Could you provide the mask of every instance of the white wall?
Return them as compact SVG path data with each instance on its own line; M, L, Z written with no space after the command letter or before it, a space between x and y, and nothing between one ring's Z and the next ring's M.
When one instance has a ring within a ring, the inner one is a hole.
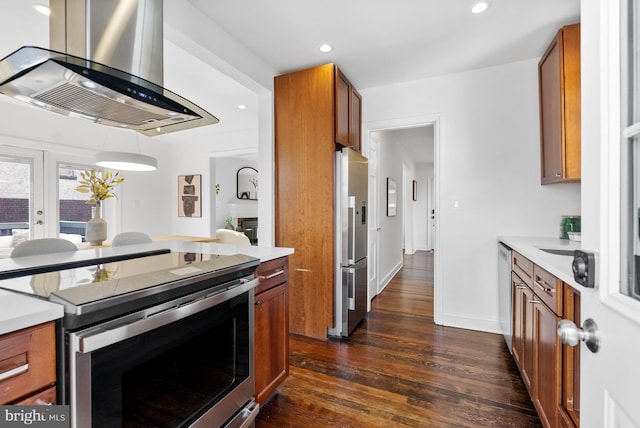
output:
M434 114L440 117L439 140L436 150L436 182L439 190L436 211L439 240L436 245L436 292L442 293L442 313L439 319L444 325L498 332L497 273L497 235L520 235L557 236L561 214L580 214L580 184L540 186L539 137L537 75L537 58L512 64L411 82L362 90L364 129L372 123ZM380 244L380 278L391 266L383 260L398 260L397 245ZM459 201L459 209L452 209L454 199ZM381 169L387 160L381 156Z
M379 246L381 250L379 261L380 284L386 285L397 271L402 267L403 247L403 209L404 197L402 189L403 183L403 162L405 166L410 160L403 149L398 147L384 132L375 137L379 142L378 148L379 158L378 172L380 193L379 199L381 206L379 212ZM397 214L393 216L387 216L387 177L395 180L397 187ZM413 176L412 169L408 175Z

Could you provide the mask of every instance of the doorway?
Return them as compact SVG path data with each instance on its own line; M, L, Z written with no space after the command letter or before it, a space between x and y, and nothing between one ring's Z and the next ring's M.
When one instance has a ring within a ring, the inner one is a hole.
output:
M376 252L369 255L370 269L376 269L376 275L370 275L369 301L380 293L402 266L403 244L411 244L410 250L430 250L437 245L439 238L438 230L431 221L431 215L436 216L438 204L438 171L437 162L439 138L439 115L399 119L364 123L364 154L369 157L370 169L374 163L378 172L374 182L370 182L371 191L378 195L377 219L370 218L370 243L375 240L375 245L370 245L370 251ZM394 217L385 215L386 183L388 177L402 183L403 195L400 205L403 211ZM427 162L416 161L417 157L406 154L408 150L400 146L403 134L420 134L429 136L422 139L420 147L426 151L428 145L432 161L426 166ZM440 273L438 256L434 259L434 316L436 320L442 313L442 295L439 289L442 282L439 278ZM371 146L376 146L376 162L372 162L369 150ZM404 238L405 229L412 236ZM396 150L385 150L393 144ZM411 215L405 215L405 211L411 210Z

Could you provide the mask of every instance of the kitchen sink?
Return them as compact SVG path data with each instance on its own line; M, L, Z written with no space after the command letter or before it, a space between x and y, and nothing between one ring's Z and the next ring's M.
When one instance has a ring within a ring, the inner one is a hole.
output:
M573 249L569 250L563 249L556 249L540 248L540 250L551 254L567 256L572 256L574 255L574 251Z

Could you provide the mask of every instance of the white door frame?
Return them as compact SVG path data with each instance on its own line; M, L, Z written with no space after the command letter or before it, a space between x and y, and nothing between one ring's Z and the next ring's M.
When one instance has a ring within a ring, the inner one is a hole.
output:
M363 152L366 154L368 150L368 145L373 132L432 125L434 136L434 179L435 183L434 192L434 207L437 216L440 205L440 159L440 115L425 115L402 118L373 121L363 123ZM443 283L442 278L443 267L442 264L442 259L437 252L434 255L434 322L441 325L444 312ZM434 246L440 249L440 230L436 227L434 231ZM378 197L379 202L386 199Z

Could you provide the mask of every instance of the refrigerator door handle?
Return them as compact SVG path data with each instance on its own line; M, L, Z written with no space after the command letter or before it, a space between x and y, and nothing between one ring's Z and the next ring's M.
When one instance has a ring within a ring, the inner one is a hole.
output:
M349 266L355 263L355 252L356 238L355 234L356 224L356 201L355 196L348 196L348 208L351 212L351 215L349 216L348 235L349 242L348 249L348 253L347 257Z
M348 271L348 283L347 287L348 289L348 309L353 311L355 308L355 291L356 293L355 286L356 286L355 279L355 269L351 268Z

